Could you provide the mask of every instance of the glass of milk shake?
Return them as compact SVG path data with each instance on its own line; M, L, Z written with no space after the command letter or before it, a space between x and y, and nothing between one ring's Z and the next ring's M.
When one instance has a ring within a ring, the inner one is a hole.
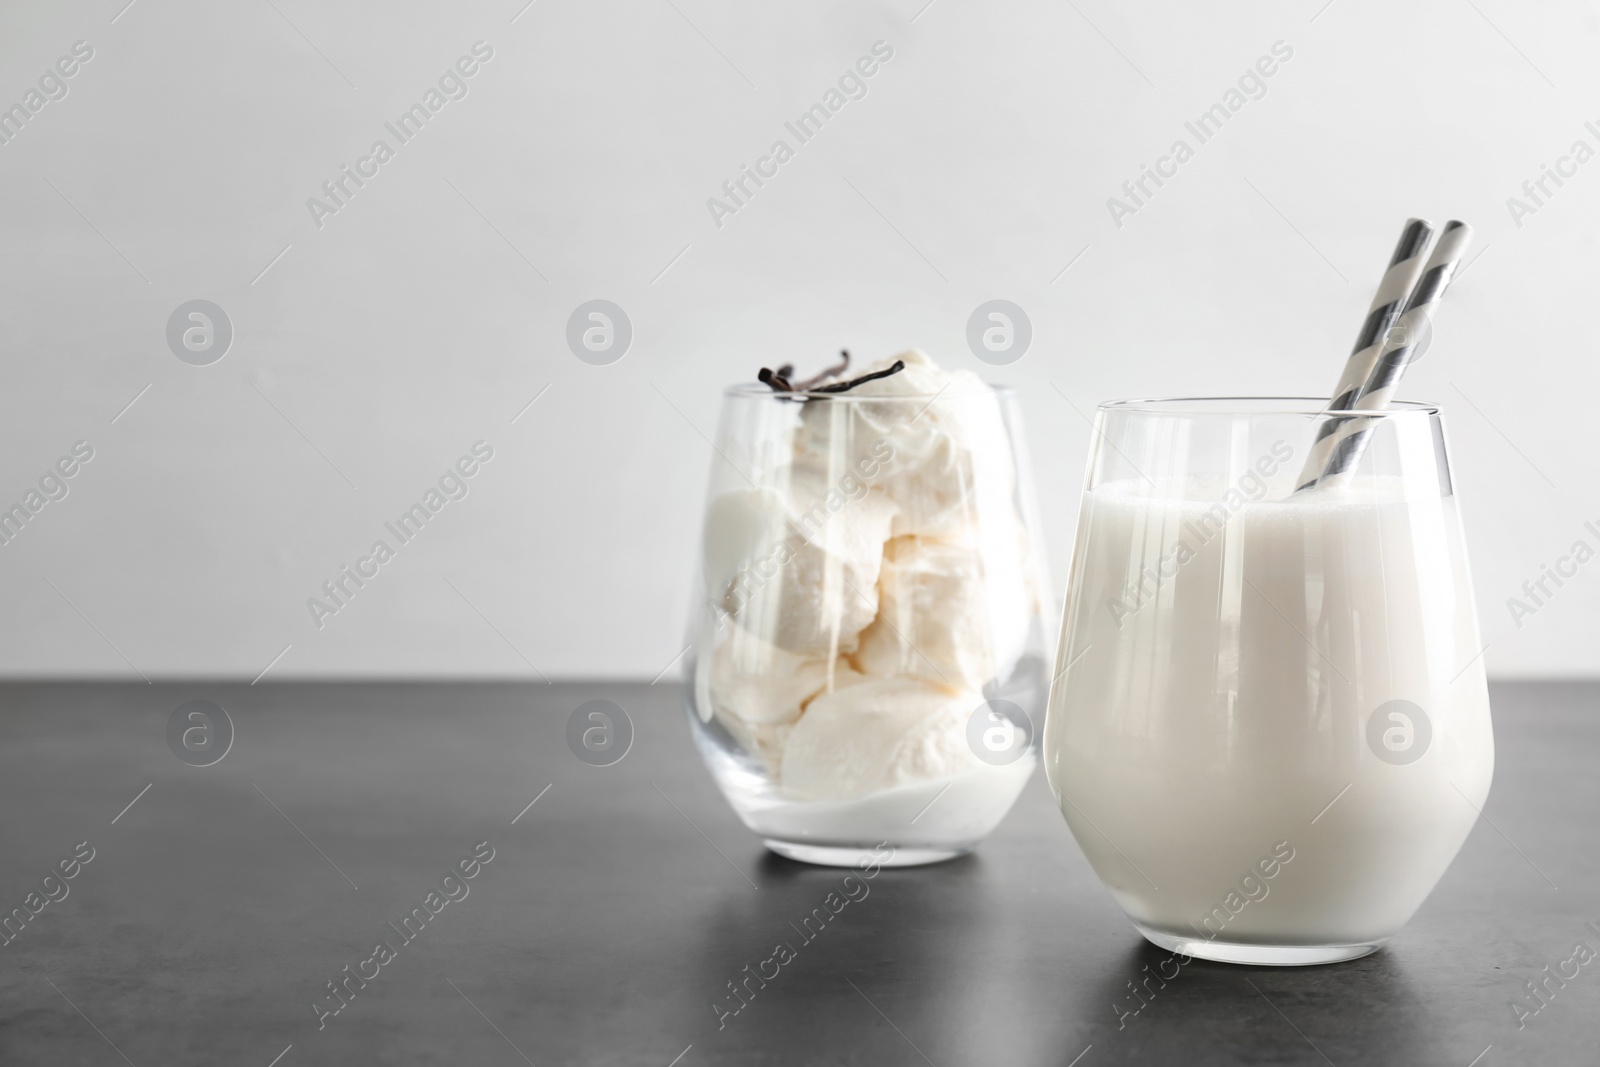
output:
M1008 811L1037 763L1054 629L1015 397L965 371L946 371L912 350L846 374L842 367L798 386L770 370L774 383L731 387L724 396L704 528L699 595L691 624L689 718L694 738L712 774L740 818L776 853L813 864L852 865L884 843L892 848L890 866L946 860L973 848Z
M1330 484L1296 492L1297 478L1327 406L1326 399L1225 398L1114 402L1099 407L1042 750L1048 777L1072 832L1103 882L1146 939L1188 956L1265 966L1322 963L1354 958L1378 949L1415 913L1456 855L1486 798L1493 770L1493 743L1479 629L1441 418L1436 408L1407 402L1356 416L1369 434L1357 468Z

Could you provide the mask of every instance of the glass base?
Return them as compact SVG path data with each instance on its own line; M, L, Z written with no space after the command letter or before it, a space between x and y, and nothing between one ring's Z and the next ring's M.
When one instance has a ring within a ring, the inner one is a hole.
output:
M892 856L881 859L875 857L873 845L844 847L797 843L764 837L763 844L772 851L791 860L817 865L837 867L858 867L865 859L884 867L912 867L944 862L967 854L974 846L952 848L896 847Z
M1161 948L1189 957L1227 963L1279 967L1316 965L1347 961L1366 956L1385 945L1387 938L1362 943L1309 945L1274 945L1250 944L1167 934L1134 922L1135 928L1148 940Z

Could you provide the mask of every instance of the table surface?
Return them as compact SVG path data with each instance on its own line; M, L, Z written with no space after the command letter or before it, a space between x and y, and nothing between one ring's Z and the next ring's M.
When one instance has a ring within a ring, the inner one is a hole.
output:
M1527 999L1523 982L1572 958L1578 941L1599 950L1600 864L1597 860L1596 683L1496 684L1497 777L1485 812L1438 889L1389 948L1356 962L1316 968L1264 969L1191 962L1134 1016L1129 985L1168 957L1137 936L1088 867L1037 772L1009 817L975 854L939 866L886 871L721 1028L712 1005L834 890L845 872L793 863L766 852L730 811L693 751L677 686L469 684L112 685L0 684L0 910L39 907L46 875L85 841L94 853L0 952L0 1064L45 1064L596 1064L695 1067L702 1064L1353 1064L1594 1063L1600 1036L1600 966L1585 966L1520 1025L1509 1003ZM567 716L592 697L626 708L637 735L625 759L603 769L579 762L565 744ZM169 715L191 698L226 708L236 733L226 757L206 768L180 762L165 739ZM484 840L494 855L409 943L391 929ZM321 1027L314 1005L346 967L379 973ZM366 964L380 938L399 948L385 965Z

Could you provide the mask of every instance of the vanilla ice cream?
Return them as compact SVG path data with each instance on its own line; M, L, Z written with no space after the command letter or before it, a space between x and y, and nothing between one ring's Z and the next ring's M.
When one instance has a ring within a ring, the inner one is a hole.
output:
M993 827L1026 780L1032 752L1010 768L991 767L975 756L966 736L972 715L1016 672L1043 611L1033 551L1019 508L1012 442L994 390L968 371L946 372L915 350L896 357L904 369L828 396L796 399L786 454L763 474L760 488L736 488L714 497L707 511L703 561L707 598L718 621L711 651L697 660L697 703L702 719L714 719L766 775L767 788L740 813L757 829L806 822L805 812L824 812L831 830L807 832L837 839L881 832L884 816L917 799L918 810L944 788L958 784L965 808L918 820L917 832L938 837L941 817L955 834ZM896 360L884 360L865 371L886 372Z
M785 743L805 704L821 691L844 687L862 679L846 659L805 658L782 650L741 629L734 629L714 651L710 675L716 680L710 705L717 720L750 752L758 757L772 774L779 774Z
M704 564L708 597L746 631L765 636L776 646L802 656L828 656L855 650L859 633L877 614L877 585L884 544L894 509L884 495L870 493L853 504L849 520L814 523L806 519L811 505L791 491L761 488L726 492L712 500L706 521ZM808 480L798 479L802 492Z
M950 686L979 687L992 676L994 661L981 561L968 543L905 536L893 539L886 547L879 615L861 635L858 660L870 675L907 675Z

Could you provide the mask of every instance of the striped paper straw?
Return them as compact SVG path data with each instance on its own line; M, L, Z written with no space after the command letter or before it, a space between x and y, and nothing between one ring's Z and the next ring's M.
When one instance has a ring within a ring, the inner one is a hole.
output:
M1471 226L1456 220L1446 224L1398 323L1398 329L1392 329L1370 376L1349 405L1350 410L1382 410L1388 406L1407 366L1417 354L1418 343L1426 336L1434 311L1458 268L1472 235ZM1333 436L1334 444L1323 472L1316 484L1320 486L1346 480L1356 466L1371 434L1374 420L1370 418L1343 419Z
M1377 290L1327 410L1347 410L1372 373L1391 329L1405 308L1407 300L1423 271L1425 254L1434 230L1428 220L1413 218L1407 220L1393 253L1389 266ZM1320 424L1300 476L1298 489L1304 489L1315 483L1326 466L1334 445L1334 437L1342 420L1328 418Z

